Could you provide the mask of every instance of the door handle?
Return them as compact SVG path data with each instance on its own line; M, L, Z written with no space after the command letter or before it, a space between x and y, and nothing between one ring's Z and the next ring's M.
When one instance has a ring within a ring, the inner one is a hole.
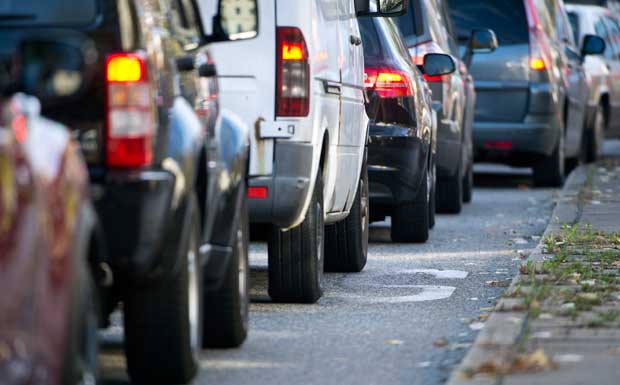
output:
M350 41L351 45L353 45L358 46L362 44L362 42L361 38L353 35L350 36Z

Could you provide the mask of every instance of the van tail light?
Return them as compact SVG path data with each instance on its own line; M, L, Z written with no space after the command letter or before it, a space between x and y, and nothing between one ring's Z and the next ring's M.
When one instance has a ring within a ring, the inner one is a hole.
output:
M423 74L425 80L430 83L437 82L441 82L449 77L449 75L437 76L429 76L424 73L423 68L424 62L424 58L427 54L432 53L445 53L440 46L433 41L426 41L418 44L411 48L410 47L411 57L413 62L420 70Z
M551 64L551 52L547 38L543 32L538 13L537 12L534 0L524 0L528 20L530 48L529 66L531 75L531 80L535 82L545 82L549 81L549 74L548 70Z
M370 90L375 91L380 98L395 98L415 95L412 81L406 73L392 69L382 68L374 68L370 67L365 69L365 80L364 85L366 90Z
M153 155L152 144L154 133L154 107L152 101L152 94L148 80L146 61L142 55L131 53L117 53L108 56L106 62L106 157L107 165L111 167L128 168L135 168L147 166L152 162Z
M277 108L276 115L279 117L304 117L309 114L310 96L310 89L309 85L310 71L307 46L303 34L298 28L292 27L277 27L277 59L276 102Z

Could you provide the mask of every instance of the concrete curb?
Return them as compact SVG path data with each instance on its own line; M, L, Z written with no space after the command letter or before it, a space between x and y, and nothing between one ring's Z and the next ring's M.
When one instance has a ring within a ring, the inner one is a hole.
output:
M492 376L479 375L472 378L466 374L495 359L505 356L518 342L528 323L527 312L523 311L511 311L514 307L510 299L501 299L498 303L469 351L458 367L454 369L446 385L499 385L502 379ZM563 224L574 224L580 219L582 209L579 199L580 192L587 182L590 168L595 166L586 165L581 166L571 173L560 193L556 206L544 234L546 235L559 231ZM536 262L543 261L549 257L544 255L542 241L543 237L529 257L528 261ZM516 275L513 279L507 291L515 290L520 280L520 274Z

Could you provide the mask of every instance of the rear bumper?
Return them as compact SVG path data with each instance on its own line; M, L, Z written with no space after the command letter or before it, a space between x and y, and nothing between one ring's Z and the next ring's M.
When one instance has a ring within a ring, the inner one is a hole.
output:
M371 136L371 140L368 146L368 159L369 189L371 208L387 209L403 203L412 202L416 197L419 191L421 181L425 176L430 145L417 137Z
M286 141L278 141L275 146L274 176L249 177L249 187L267 187L268 197L264 199L249 199L250 219L252 223L271 223L281 228L288 228L299 221L304 215L303 208L307 197L310 192L310 187L312 175L313 145L309 143L302 143Z
M558 141L561 129L554 115L540 115L534 117L530 116L524 122L518 123L492 122L475 122L474 127L474 141L475 157L477 161L502 161L509 164L514 162L527 164L536 162L540 157L551 155ZM506 142L503 149L496 148L492 142ZM528 163L527 156L531 156Z

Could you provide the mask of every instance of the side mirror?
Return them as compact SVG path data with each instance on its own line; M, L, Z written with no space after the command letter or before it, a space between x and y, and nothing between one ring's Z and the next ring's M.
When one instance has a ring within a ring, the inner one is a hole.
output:
M456 71L456 65L454 61L451 56L446 54L441 54L431 53L424 56L424 61L423 66L424 74L430 76L438 76L451 74Z
M213 18L213 34L207 38L208 41L234 41L250 39L258 36L258 23L257 0L246 0L242 1L234 0L219 0L216 14Z
M601 37L594 35L586 35L583 40L581 51L582 57L590 55L600 55L604 53L606 49L606 42Z
M404 15L407 11L408 0L355 0L356 15L360 16L381 17L392 17Z
M93 44L82 36L70 34L59 36L53 34L50 36L30 37L20 43L15 60L15 75L16 83L15 88L19 91L37 97L44 106L65 102L69 99L73 99L80 95L90 81L94 72L98 54Z
M475 53L490 53L495 51L499 47L498 41L496 35L493 30L487 29L478 29L472 31L469 45L472 52Z

